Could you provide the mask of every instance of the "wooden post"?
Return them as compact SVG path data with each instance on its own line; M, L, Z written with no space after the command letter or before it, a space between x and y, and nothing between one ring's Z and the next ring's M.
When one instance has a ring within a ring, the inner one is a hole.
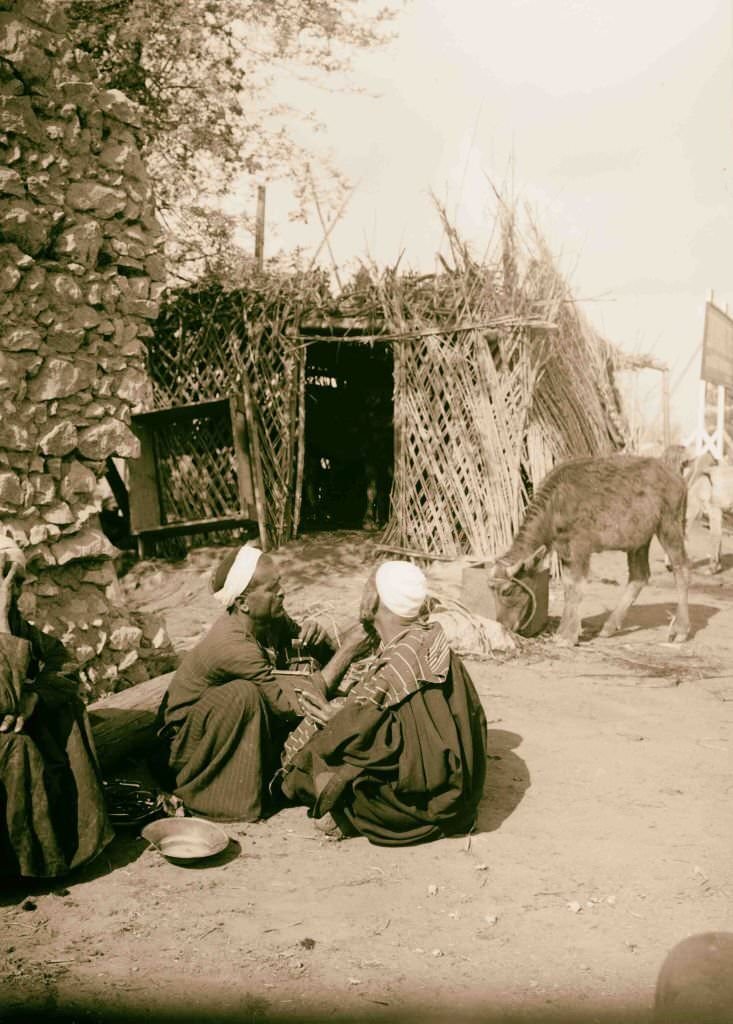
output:
M237 480L240 504L240 512L253 520L257 520L257 506L255 497L254 476L252 466L251 452L252 448L249 439L246 418L243 407L243 396L232 394L230 398L230 412L232 428L233 444L237 469Z
M706 382L700 379L699 386L698 411L698 425L696 439L696 454L702 454L705 450L706 446L705 442L706 436Z
M671 444L670 400L670 373L668 368L662 369L662 414L663 444L665 452Z
M148 547L140 533L159 527L164 521L164 513L162 504L155 445L154 427L133 417L131 425L133 431L140 441L140 457L128 460L129 472L130 528L136 541L139 558L144 559L148 553Z
M717 392L717 408L715 438L715 456L718 461L722 461L724 454L725 411L725 385L718 385Z
M253 473L254 492L261 550L267 551L269 547L267 532L267 522L265 508L264 484L259 439L254 413L249 381L245 372L242 377L242 395L244 403L244 411L249 441L249 448Z
M265 202L266 190L264 186L258 186L257 191L257 206L255 236L255 260L259 271L263 271L264 261L265 210Z
M298 381L297 436L297 445L294 504L293 513L293 537L298 537L302 505L303 483L305 459L306 392L307 350L302 350L299 354Z

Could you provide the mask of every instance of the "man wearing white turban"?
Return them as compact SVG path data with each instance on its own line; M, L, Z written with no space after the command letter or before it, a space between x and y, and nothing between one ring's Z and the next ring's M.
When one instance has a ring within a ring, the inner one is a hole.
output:
M328 662L321 671L312 673L303 686L324 695L333 691L351 661L369 642L361 624L348 631L336 653L325 631L315 619L306 619L301 627L285 613L280 577L275 558L248 544L225 557L212 578L214 597L224 611L184 659L173 677L159 711L159 733L168 745L169 784L190 812L221 820L257 820L270 810L268 783L277 766L285 736L298 724L303 714L297 700L276 670L288 667L288 648L296 641L300 650L314 654L320 663Z
M25 569L24 554L11 538L0 536L0 776L2 795L0 802L0 877L59 877L95 857L113 837L106 810L88 717L75 680L65 671L69 656L61 642L31 625L21 617L17 602Z
M307 804L311 815L326 824L324 830L340 836L363 835L377 845L403 846L465 832L473 826L484 783L486 763L486 718L472 682L459 657L451 651L440 624L429 622L426 614L427 584L423 571L408 562L389 561L382 564L368 581L363 594L360 615L366 630L379 638L379 652L362 666L362 672L346 697L329 700L317 693L303 693L301 700L307 718L287 739L279 782L286 797Z

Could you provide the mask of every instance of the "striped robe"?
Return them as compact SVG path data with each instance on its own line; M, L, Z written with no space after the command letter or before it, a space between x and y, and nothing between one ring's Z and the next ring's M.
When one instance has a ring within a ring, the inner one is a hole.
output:
M377 845L408 845L466 831L472 827L483 789L486 766L486 718L472 682L460 658L451 651L439 623L415 623L383 647L326 725L320 729L310 721L303 722L287 739L280 777L281 790L290 799L306 804L315 818L331 813L345 833L363 835Z
M278 766L284 737L297 725L301 717L296 700L277 670L287 664L286 646L299 632L299 626L285 615L272 622L271 634L264 643L256 637L250 617L234 610L220 616L209 631L185 657L172 679L158 713L160 735L167 743L173 791L194 814L220 820L255 821L271 810L267 783ZM330 647L314 652L324 660L332 653Z

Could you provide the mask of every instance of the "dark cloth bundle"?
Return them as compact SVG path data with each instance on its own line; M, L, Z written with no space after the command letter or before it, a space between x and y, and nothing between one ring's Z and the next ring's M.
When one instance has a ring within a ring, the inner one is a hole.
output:
M10 690L18 694L18 685L26 687L37 696L36 704L22 731L0 733L0 877L56 877L92 859L114 836L106 812L101 780L86 710L74 681L60 671L67 658L62 644L16 616L11 617L12 634L0 634L0 690L10 701Z

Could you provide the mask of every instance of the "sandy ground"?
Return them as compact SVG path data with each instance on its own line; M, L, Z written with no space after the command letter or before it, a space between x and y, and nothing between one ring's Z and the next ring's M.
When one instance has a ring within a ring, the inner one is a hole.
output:
M649 1021L656 975L666 952L683 937L705 930L733 928L733 874L729 738L733 704L733 555L725 556L725 572L711 579L702 573L706 537L696 526L689 544L695 567L690 597L694 638L684 646L666 644L666 626L674 605L674 589L657 547L653 548L652 577L622 635L607 641L595 636L625 577L625 558L616 552L595 557L582 645L572 651L557 649L548 635L526 643L518 654L468 663L489 718L489 778L474 835L411 849L381 849L360 839L334 843L321 837L302 809L290 809L263 823L226 826L231 846L216 860L198 868L173 866L136 836L121 834L97 862L53 887L24 885L0 897L0 1008L44 1021L62 1011L69 1020L253 1020ZM293 543L280 553L290 612L316 606L342 624L356 611L360 588L375 557L374 541L361 534L330 534ZM221 549L195 549L183 563L140 563L124 580L131 604L164 612L175 645L188 648L216 614L207 579ZM435 566L430 575L445 592L459 593L460 565ZM550 612L557 616L561 594L553 587Z

